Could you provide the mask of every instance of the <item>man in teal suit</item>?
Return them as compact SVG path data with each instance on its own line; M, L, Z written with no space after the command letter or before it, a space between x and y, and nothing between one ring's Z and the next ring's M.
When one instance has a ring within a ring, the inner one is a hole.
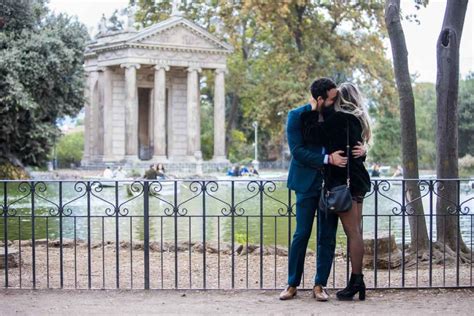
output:
M280 299L284 300L293 298L296 294L297 288L300 284L303 270L306 251L311 232L320 194L323 179L322 172L324 165L329 163L341 167L345 167L347 160L342 150L327 155L323 147L315 145L304 145L300 115L307 111L319 111L322 107L332 105L337 95L336 84L329 78L321 78L314 81L311 86L312 98L310 103L292 110L288 113L287 126L287 138L292 156L287 183L288 188L296 192L296 219L297 225L294 233L289 255L288 286L280 295ZM322 214L318 209L318 223L317 268L313 292L313 296L319 301L327 301L328 295L324 288L327 284L334 256L338 218L335 214ZM362 148L355 148L358 154Z

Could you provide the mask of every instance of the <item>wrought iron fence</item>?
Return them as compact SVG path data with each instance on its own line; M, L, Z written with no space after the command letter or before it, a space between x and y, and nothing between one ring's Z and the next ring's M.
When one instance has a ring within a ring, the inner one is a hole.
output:
M295 227L295 194L287 189L285 180L250 179L244 180L101 181L0 181L0 226L3 278L4 288L89 288L194 289L278 289L286 285L288 256ZM364 270L369 288L472 287L472 264L474 189L472 179L437 180L372 179L372 190L366 195L363 214L363 232L365 251ZM336 255L328 286L334 288L345 287L349 272L347 241L343 231L339 228ZM317 238L315 221L306 261L302 287L311 288L316 264ZM407 185L409 181L415 182L421 193L420 197L407 203ZM456 184L457 199L453 201L443 194L446 183ZM427 244L415 243L420 232L424 229L428 237ZM436 241L441 236L455 236L455 245ZM442 215L436 212L437 199L443 200L447 206ZM413 208L416 201L421 201L425 213L417 214ZM442 218L455 219L454 231ZM416 230L410 230L409 223L416 226Z

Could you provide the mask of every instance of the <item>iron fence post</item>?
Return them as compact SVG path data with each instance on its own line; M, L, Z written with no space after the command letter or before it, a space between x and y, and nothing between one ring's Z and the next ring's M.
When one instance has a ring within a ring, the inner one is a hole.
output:
M150 289L150 260L149 253L150 255L149 241L150 243L149 212L149 182L144 180L144 185L143 189L144 197L144 287L146 290Z

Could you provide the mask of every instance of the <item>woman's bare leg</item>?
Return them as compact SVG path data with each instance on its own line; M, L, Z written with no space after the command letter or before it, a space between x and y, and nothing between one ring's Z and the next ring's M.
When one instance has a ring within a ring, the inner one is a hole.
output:
M352 208L347 212L339 214L345 232L348 239L352 273L357 274L362 274L362 265L364 250L361 227L361 216L362 204L359 204L354 201L352 203Z

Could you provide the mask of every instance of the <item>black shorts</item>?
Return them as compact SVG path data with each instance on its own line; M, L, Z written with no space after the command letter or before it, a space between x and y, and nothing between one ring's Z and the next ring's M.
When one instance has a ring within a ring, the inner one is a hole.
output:
M359 189L350 187L350 189L352 197L352 200L356 202L358 204L362 204L365 196L367 192L361 191Z

